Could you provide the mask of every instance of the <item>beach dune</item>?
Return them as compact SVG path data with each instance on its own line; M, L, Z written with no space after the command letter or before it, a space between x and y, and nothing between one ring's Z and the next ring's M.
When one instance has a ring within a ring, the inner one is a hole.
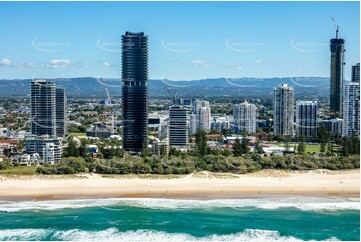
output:
M72 177L66 176L52 176L40 175L28 177L23 176L14 177L0 176L0 200L40 200L63 199L94 198L121 197L177 198L207 199L226 198L235 198L280 195L289 195L341 197L360 197L360 170L331 171L325 170L316 170L304 172L272 170L265 170L254 173L239 175L201 172L185 176L173 177L151 176L147 178L136 176L128 176L114 175L104 176L96 174L85 174Z

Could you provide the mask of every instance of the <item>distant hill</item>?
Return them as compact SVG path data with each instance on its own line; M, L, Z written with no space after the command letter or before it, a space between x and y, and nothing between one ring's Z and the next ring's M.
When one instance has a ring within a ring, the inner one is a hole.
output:
M222 78L187 81L153 80L149 80L149 93L150 97L170 97L167 88L173 92L177 92L177 96L188 97L208 97L223 96L252 97L270 96L274 86L284 83L294 87L296 95L315 95L320 96L329 95L329 78L321 77L285 77L283 78L267 78L263 79L257 78L246 78L232 79ZM121 94L121 83L120 79L109 79L105 81L90 77L82 77L80 78L62 78L52 79L57 85L65 88L67 96L72 97L107 97L106 86L110 97L120 98ZM0 97L19 96L28 96L31 79L25 79L23 80L0 80Z

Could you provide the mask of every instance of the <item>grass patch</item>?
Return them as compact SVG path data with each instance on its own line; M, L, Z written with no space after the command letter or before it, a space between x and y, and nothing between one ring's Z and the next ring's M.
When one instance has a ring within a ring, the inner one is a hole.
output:
M314 153L312 152L319 153L320 153L320 145L313 145L305 144L306 150L306 154L307 152ZM296 144L290 143L289 146L291 148L296 148L296 153L297 151L297 149L298 145ZM285 147L285 144L283 143L277 143L279 144L275 144L275 146L281 147Z
M0 175L35 175L35 172L37 168L36 166L9 166L4 170L0 170Z
M68 133L69 136L86 136L86 133L78 133L74 132L72 133Z

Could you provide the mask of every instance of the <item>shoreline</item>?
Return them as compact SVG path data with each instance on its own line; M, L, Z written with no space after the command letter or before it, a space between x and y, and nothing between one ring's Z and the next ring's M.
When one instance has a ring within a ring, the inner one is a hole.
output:
M264 170L258 172L239 175L224 173L216 173L200 172L175 178L174 176L167 177L155 176L162 179L148 179L135 175L134 176L87 174L75 176L22 176L12 177L0 176L0 200L15 201L34 201L115 198L155 198L178 199L206 200L217 199L235 199L294 196L337 198L360 198L360 170L355 170L331 171L326 170L298 171Z

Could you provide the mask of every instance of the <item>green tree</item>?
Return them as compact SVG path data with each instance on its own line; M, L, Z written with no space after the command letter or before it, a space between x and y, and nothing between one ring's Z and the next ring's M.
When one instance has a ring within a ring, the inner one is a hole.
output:
M80 140L81 142L79 149L79 156L84 157L82 158L86 158L88 154L88 147L89 143L87 139L82 139Z
M73 138L71 138L69 142L68 146L66 150L68 152L66 152L68 157L78 157L79 155L79 149L77 148L77 144Z
M306 152L306 147L304 141L304 136L301 136L300 138L300 142L297 148L298 153L301 154L305 154Z
M243 154L247 154L249 153L248 142L248 141L245 136L242 138L241 147L241 153Z
M195 136L196 138L196 148L197 152L201 157L205 156L208 152L207 140L206 136L206 132L202 129L197 129Z
M240 139L237 137L234 143L233 148L233 155L236 156L241 156L242 154L242 149Z
M254 150L255 148L255 153L261 154L265 152L264 151L261 145L260 144L259 140L257 140L256 144L255 142L255 146Z
M324 142L323 141L320 145L320 151L321 153L325 153L326 151L326 143Z

